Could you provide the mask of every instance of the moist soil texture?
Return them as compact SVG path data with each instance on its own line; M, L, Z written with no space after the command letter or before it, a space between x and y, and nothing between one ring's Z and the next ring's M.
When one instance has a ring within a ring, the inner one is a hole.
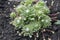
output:
M44 40L45 39L45 40L60 40L60 25L56 25L54 23L57 20L59 19L60 20L60 0L43 0L48 3L46 3L47 5L50 8L51 11L49 16L52 18L52 22L51 23L52 23L52 26L48 28L45 28L47 30L43 32L39 31L39 37L37 38L34 36L31 38L29 37L20 36L18 35L17 30L14 29L14 26L10 24L11 18L9 16L11 12L14 10L14 8L20 3L20 0L0 0L0 40ZM59 13L58 15L57 13ZM53 15L55 15L54 17ZM57 18L55 18L56 16ZM52 2L52 1L54 1ZM55 2L53 3L53 2Z

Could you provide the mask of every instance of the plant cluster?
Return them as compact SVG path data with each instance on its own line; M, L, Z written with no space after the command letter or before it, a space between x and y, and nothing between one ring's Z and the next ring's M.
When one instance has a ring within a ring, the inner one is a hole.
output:
M49 16L48 15L50 12L49 8L48 8L43 0L39 0L36 4L33 4L34 0L24 0L26 1L21 1L21 2L15 9L16 12L11 12L10 17L14 20L10 23L15 26L16 29L20 29L20 27L22 31L20 33L24 35L25 36L32 36L35 31L36 33L39 29L43 28L46 28L50 26L51 24L50 20L51 22L51 20Z

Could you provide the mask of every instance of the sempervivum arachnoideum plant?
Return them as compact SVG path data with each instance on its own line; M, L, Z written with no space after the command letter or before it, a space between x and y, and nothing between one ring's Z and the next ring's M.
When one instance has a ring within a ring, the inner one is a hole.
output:
M49 8L48 8L43 0L39 0L36 4L33 4L33 1L35 0L24 0L26 1L21 1L21 2L15 9L16 12L12 12L10 15L10 17L14 20L10 23L15 26L16 30L17 29L23 28L21 30L23 31L19 32L25 36L32 36L35 31L36 33L39 29L44 28L46 28L50 26L51 24L50 20L51 22L51 20L49 16L48 15L50 11Z

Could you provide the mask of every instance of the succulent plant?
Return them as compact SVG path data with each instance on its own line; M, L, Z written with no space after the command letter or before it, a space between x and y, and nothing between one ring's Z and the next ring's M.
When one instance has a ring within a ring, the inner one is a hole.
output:
M16 12L12 12L10 15L11 18L14 18L14 20L12 20L11 24L15 26L15 28L20 29L18 28L23 28L21 30L23 31L19 32L25 36L32 36L34 32L36 32L40 30L38 29L45 28L46 28L50 26L51 24L50 20L51 22L51 20L49 16L48 15L50 12L49 8L48 8L43 0L39 0L36 4L33 5L33 1L35 0L24 0L26 1L21 1L21 2L15 9Z

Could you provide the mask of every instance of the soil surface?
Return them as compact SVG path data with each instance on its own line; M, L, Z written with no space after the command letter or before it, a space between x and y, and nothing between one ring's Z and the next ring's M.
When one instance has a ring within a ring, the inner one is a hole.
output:
M52 26L48 28L46 28L46 31L42 33L40 30L39 35L39 37L35 39L34 35L32 38L28 37L19 36L17 32L16 31L18 30L15 30L13 25L12 25L8 23L12 20L11 19L9 16L10 14L14 9L20 2L20 0L15 1L17 0L0 0L0 40L44 40L43 37L44 34L45 39L48 40L51 38L51 40L60 40L60 25L55 25L54 23L55 21L53 19L52 24ZM54 14L59 13L59 15L57 15L57 19L59 19L60 21L60 0L43 0L47 2L47 6L50 8L51 12L50 14ZM54 33L50 31L52 31L56 32ZM54 1L53 5L52 2L52 1Z

